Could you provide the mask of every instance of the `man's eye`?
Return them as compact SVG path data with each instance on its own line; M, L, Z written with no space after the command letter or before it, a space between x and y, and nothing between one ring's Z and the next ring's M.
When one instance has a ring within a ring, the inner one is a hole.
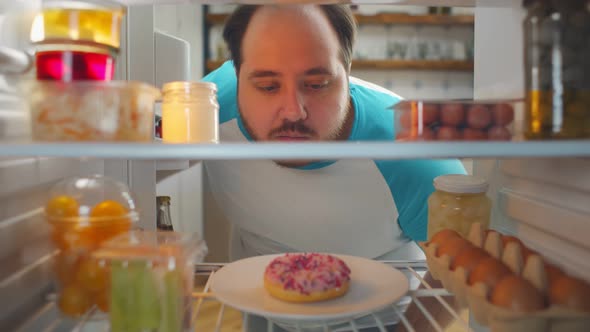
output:
M306 82L305 85L308 88L312 90L319 90L325 88L328 84L329 82L326 80L322 81L316 82Z
M261 82L254 84L254 85L256 89L262 92L268 93L270 92L274 92L279 88L279 84L278 84L274 82Z

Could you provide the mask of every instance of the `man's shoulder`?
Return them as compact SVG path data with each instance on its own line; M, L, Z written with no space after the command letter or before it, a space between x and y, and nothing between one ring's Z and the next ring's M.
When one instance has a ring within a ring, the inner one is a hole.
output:
M352 139L357 140L392 140L394 137L394 120L393 111L391 107L402 99L399 95L380 86L354 77L350 77L350 92L354 104L357 128L353 133Z
M219 113L219 122L222 124L237 117L237 79L234 67L232 61L226 61L224 64L204 77L203 81L215 83L217 87L217 100L220 106Z

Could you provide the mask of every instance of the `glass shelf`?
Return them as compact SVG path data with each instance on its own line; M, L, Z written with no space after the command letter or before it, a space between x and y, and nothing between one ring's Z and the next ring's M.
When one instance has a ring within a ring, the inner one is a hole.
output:
M240 160L271 159L275 160L298 159L332 160L347 159L420 159L443 158L535 158L590 157L590 140L573 140L569 141L469 142L334 142L312 143L233 143L211 144L169 144L155 143L151 144L123 143L32 143L28 142L0 143L0 157L16 157L39 156L50 157L126 159L159 160Z

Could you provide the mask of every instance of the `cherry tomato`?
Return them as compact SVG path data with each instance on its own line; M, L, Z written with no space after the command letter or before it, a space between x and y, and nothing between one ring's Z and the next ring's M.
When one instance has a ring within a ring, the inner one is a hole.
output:
M53 197L48 203L45 208L46 214L52 218L63 218L74 217L78 216L78 212L79 208L78 202L72 197L64 195Z
M94 302L96 303L98 307L101 311L106 313L109 312L110 302L110 294L109 290L104 290L95 294Z
M75 272L79 263L77 255L60 252L56 257L53 265L55 274L57 278L61 285L68 285L74 282Z
M80 287L76 285L67 285L62 291L59 300L58 305L61 311L65 314L69 316L76 317L84 314L92 305L91 299L87 293Z
M109 275L106 266L102 265L98 260L90 258L86 258L81 261L79 266L76 272L76 278L77 283L87 291L95 293L98 292L103 292L107 288L108 280Z
M93 207L89 215L93 218L116 217L122 217L127 215L128 211L123 205L118 202L111 200L107 200L100 203Z

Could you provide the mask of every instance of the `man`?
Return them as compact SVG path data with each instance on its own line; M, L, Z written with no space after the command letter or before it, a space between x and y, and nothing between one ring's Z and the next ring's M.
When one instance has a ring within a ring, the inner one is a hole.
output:
M425 240L427 225L427 198L433 190L432 179L438 175L466 172L458 160L409 160L395 161L343 160L333 162L299 161L282 162L268 161L233 161L207 162L206 167L213 193L224 214L232 223L234 229L231 250L231 259L257 255L293 251L315 251L347 254L380 259L415 259L424 257L414 241ZM393 140L393 114L389 107L401 99L395 94L357 79L349 78L356 28L353 17L348 7L336 5L300 5L296 6L240 6L226 22L224 34L233 62L228 62L204 79L217 84L220 107L220 137L223 142L269 141L290 142L327 141Z

